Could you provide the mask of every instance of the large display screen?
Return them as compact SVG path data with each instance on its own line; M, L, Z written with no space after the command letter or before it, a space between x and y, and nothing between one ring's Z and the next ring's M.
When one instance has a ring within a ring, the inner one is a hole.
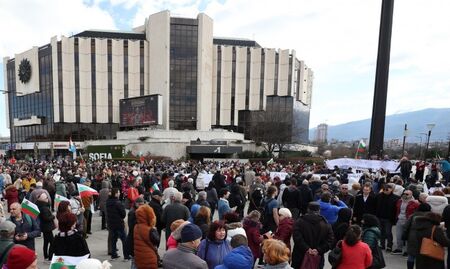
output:
M145 126L161 124L159 118L161 115L159 107L161 104L160 100L162 96L158 95L148 95L150 96L145 96L123 99L120 100L120 127L138 127Z

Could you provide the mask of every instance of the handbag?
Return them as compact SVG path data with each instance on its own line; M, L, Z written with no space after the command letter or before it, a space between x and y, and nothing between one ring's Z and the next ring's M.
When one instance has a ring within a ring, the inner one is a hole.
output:
M386 266L385 260L382 252L378 244L375 244L377 245L373 248L371 248L372 252L373 259L372 260L372 265L368 268L374 269L378 269L385 268Z
M306 252L303 258L302 264L301 265L299 269L318 269L320 264L321 256L319 255L311 255L307 252Z
M432 229L431 237L429 238L423 237L422 242L420 250L420 254L428 257L442 261L444 260L445 255L445 251L443 247L437 242L432 239L434 238L435 224Z
M336 268L340 263L342 258L342 240L341 240L337 242L336 246L332 249L328 255L328 260L332 268Z

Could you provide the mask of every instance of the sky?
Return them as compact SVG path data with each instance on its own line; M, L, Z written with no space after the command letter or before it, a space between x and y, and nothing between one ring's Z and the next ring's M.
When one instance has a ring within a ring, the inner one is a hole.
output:
M322 123L334 125L371 117L381 8L381 0L281 0L275 1L259 0L56 0L0 0L0 50L1 60L0 70L3 74L3 57L12 57L35 46L47 45L53 36L70 36L87 29L128 30L144 24L145 18L154 13L164 10L170 10L172 16L190 17L194 18L202 11L214 20L214 36L254 39L263 47L295 50L299 59L304 60L307 66L313 69L314 75L310 128ZM439 108L450 107L450 35L448 31L450 24L450 0L395 0L387 107L387 115L429 108ZM0 94L0 136L10 135L6 125L4 95ZM5 90L3 75L0 78L0 89Z

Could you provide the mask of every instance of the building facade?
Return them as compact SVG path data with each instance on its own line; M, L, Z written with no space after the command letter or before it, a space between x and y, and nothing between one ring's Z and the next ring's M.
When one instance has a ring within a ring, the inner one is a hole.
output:
M67 141L70 137L75 141L107 139L116 139L120 128L119 99L150 95L160 95L162 100L161 121L155 128L165 130L181 130L208 131L214 129L223 129L233 131L243 130L244 126L239 126L239 111L262 112L275 100L289 103L289 120L292 125L298 125L307 133L299 135L290 135L298 142L307 142L313 78L313 71L296 57L296 50L286 50L263 48L256 41L213 37L213 20L205 14L199 14L195 19L171 17L169 11L163 11L149 16L143 25L129 31L106 31L88 30L69 37L52 37L50 43L3 59L6 96L7 121L12 143L55 141Z
M316 129L316 138L315 136L316 143L322 144L323 143L327 143L328 139L327 141L328 129L328 125L323 123L321 124L319 124Z

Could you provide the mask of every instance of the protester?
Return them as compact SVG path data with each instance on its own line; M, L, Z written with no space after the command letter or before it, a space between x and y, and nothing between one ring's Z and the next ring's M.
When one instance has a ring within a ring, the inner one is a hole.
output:
M278 209L280 206L275 198L277 196L278 192L277 188L274 186L270 186L267 190L267 196L263 201L261 208L262 207L264 217L263 218L264 221L262 222L263 226L263 231L264 233L268 232L272 232L276 231L279 224L279 220Z
M224 221L216 221L210 224L209 232L207 238L203 239L200 244L197 255L208 263L208 269L212 269L219 265L223 263L223 259L231 250L230 242L226 238L227 233Z
M320 215L320 204L316 202L310 202L308 206L308 213L298 219L294 225L294 229L293 236L294 246L292 254L292 262L291 266L294 268L299 268L302 263L305 254L316 256L319 255L321 258L321 268L323 268L323 255L333 247L334 239L333 232L331 227L323 216Z
M83 237L81 232L76 229L76 224L77 220L76 216L72 213L62 213L58 219L58 232L54 238L53 243L54 256L68 256L80 258L90 254L90 251L86 241Z
M248 242L246 237L240 234L236 234L238 235L233 236L230 242L232 248L231 252L226 255L223 260L223 264L215 267L215 269L253 269L253 258L251 250L248 246Z
M227 233L227 240L231 240L234 235L240 234L246 237L246 233L240 220L238 213L234 212L229 212L224 215L224 219L226 227Z
M402 236L406 222L416 210L418 208L419 204L414 198L411 190L405 190L402 195L401 198L397 201L396 208L397 213L396 214L397 218L396 229L397 244L396 249L391 254L404 254L404 256L407 256L406 251L404 251L405 243L402 239Z
M38 268L37 263L38 262L36 253L32 250L26 247L16 246L14 246L10 251L8 255L6 263L5 263L3 268L10 269L36 269Z
M178 192L176 192L172 197L172 203L165 207L162 213L162 218L161 216L162 222L166 224L165 225L166 241L167 241L169 237L171 232L170 227L173 221L180 219L187 220L189 219L190 215L189 209L184 205L181 203L182 199L182 194Z
M333 197L331 193L327 192L324 192L321 196L321 198L319 202L320 204L320 214L327 220L329 224L333 225L336 222L338 215L339 210L343 208L347 208L347 206L344 202L340 201L338 197L336 196ZM332 198L334 203L337 203L335 204L331 204L331 203Z
M14 246L15 245L13 239L14 239L15 229L15 224L10 221L7 220L0 223L0 256L0 267L1 269L4 263L5 263L8 256L8 254Z
M264 241L262 249L264 260L266 262L265 269L293 269L289 264L290 255L290 251L288 247L281 241L274 239L269 239Z
M15 230L14 241L16 244L20 244L25 246L33 250L35 249L35 238L40 236L41 232L38 224L35 219L26 214L22 213L22 209L21 205L17 203L13 203L10 207L10 216L9 220L16 225Z
M162 221L162 215L163 209L161 204L162 198L162 193L158 190L154 190L151 194L151 199L148 203L148 204L153 210L155 214L156 218L156 228L158 232L158 233L160 237L164 228L164 224ZM159 246L160 245L156 246L159 247Z
M274 234L273 232L272 238L284 242L289 249L290 252L291 250L291 239L293 231L294 219L293 221L292 215L289 209L287 208L280 208L278 213L279 215L279 224L277 229Z
M360 224L362 219L363 214L376 214L376 200L374 194L373 196L372 187L371 183L366 185L364 185L363 189L362 194L357 195L355 198L355 202L353 210L353 223Z
M170 226L171 233L166 243L166 248L167 250L175 248L178 246L178 243L181 238L181 231L184 226L191 223L182 219L178 219L178 220L173 221L171 225Z
M332 226L335 242L337 242L344 239L344 237L347 231L350 226L350 223L352 215L352 210L348 208L341 208L338 213L338 217L336 221Z
M197 269L207 269L208 265L206 261L194 254L200 244L200 240L202 233L200 229L196 225L192 224L187 224L181 229L180 238L180 242L177 247L178 248L168 250L165 254L163 258L162 263L163 268L168 269L184 269L188 268Z
M385 251L392 252L393 242L392 226L395 225L396 219L396 204L399 197L393 194L394 184L392 183L388 183L383 187L383 191L376 196L376 215L380 222L381 228L381 248L387 250ZM385 245L387 240L387 246Z
M352 225L348 230L342 242L342 256L339 264L336 269L364 269L369 267L372 263L372 254L370 249L368 245L361 241L361 228L357 225Z
M159 255L157 249L160 239L155 226L156 224L156 218L155 214L153 210L150 206L146 205L140 205L136 211L136 219L137 223L134 227L134 232L133 236L134 240L134 261L137 268L142 269L150 269L157 268L159 264Z
M136 224L136 210L141 206L145 204L144 198L140 197L138 197L134 202L133 206L130 209L128 213L127 221L128 227L128 232L126 240L126 253L124 257L131 259L131 257L134 257L134 228Z
M53 230L56 228L55 223L55 216L51 213L50 207L49 198L45 192L42 192L37 198L36 204L38 207L40 212L38 217L39 217L40 230L43 234L44 240L43 245L43 249L44 259L51 260L53 253L52 243L54 238L53 234Z
M232 210L230 207L228 199L230 195L230 193L228 189L224 188L220 190L219 195L220 198L218 202L218 207L217 205L218 210L219 220L223 220L223 218L224 214L225 214L232 211Z
M202 233L202 240L205 239L209 231L209 227L211 222L211 212L209 208L205 206L201 206L198 211L195 217L194 218L194 224L198 226L201 229Z
M259 220L261 216L260 211L254 210L244 218L243 223L243 227L246 233L248 241L249 248L251 249L255 263L258 258L259 260L259 264L263 264L262 258L262 254L260 250L260 245L264 239L263 235L260 234L260 232L262 225Z
M124 205L118 199L120 195L119 191L116 187L111 190L111 194L106 203L107 213L107 220L109 232L111 233L111 258L116 259L120 257L117 253L117 249L116 247L119 237L122 243L124 259L130 259L126 252L126 238L124 218L126 217L126 213Z
M102 188L99 193L98 201L98 205L100 210L101 220L101 229L103 230L107 228L106 223L106 202L108 198L110 195L110 190L108 182L104 181L102 181Z

